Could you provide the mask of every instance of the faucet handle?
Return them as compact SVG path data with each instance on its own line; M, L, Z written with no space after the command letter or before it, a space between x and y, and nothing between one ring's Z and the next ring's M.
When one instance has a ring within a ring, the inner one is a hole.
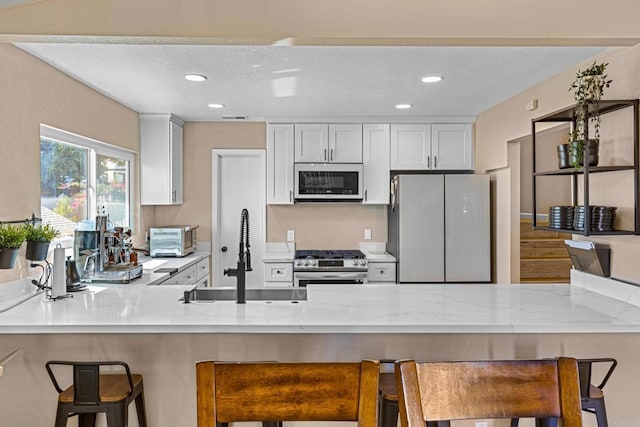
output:
M246 264L245 271L251 271L253 270L251 264L251 255L249 251L247 249L246 256Z

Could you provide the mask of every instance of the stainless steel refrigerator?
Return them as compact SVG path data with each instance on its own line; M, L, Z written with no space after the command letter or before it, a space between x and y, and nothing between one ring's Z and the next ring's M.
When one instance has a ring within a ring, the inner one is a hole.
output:
M399 283L424 282L489 282L491 278L490 233L490 184L488 175L474 174L401 174L393 177L391 188L391 200L388 219L388 251L397 258L397 279Z

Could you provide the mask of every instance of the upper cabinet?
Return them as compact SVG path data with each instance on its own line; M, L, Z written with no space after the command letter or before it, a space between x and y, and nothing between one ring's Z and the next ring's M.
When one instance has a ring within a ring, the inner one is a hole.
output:
M338 124L334 125L320 124L295 124L295 162L300 163L362 163L363 159L362 144L362 124Z
M267 204L293 204L294 174L294 124L274 124L267 126Z
M391 126L391 146L390 150L391 170L473 170L473 146L471 124L397 124Z
M389 200L390 164L389 160L390 138L389 124L363 124L363 187L364 191L362 204L388 204Z
M171 114L140 114L140 139L141 190L140 199L142 205L170 205L183 203L183 120Z

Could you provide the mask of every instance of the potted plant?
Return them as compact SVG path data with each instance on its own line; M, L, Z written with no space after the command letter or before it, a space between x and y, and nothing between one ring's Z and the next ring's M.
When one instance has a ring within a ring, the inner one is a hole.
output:
M576 169L583 166L585 151L587 151L588 162L589 166L598 166L598 153L600 118L599 113L589 119L593 125L594 135L586 142L589 149L585 150L585 131L589 125L587 118L588 113L599 111L599 102L602 98L604 89L609 87L612 81L607 79L605 72L608 63L598 63L594 62L590 67L584 70L578 70L576 77L568 90L573 90L576 105L575 120L573 128L569 136L569 163Z
M29 223L24 226L26 236L27 246L25 255L27 259L34 261L43 261L46 259L50 242L59 235L59 231L54 229L49 225L34 225Z
M18 227L7 224L0 224L0 269L10 269L14 267L18 254L20 248L25 240L26 232L22 226Z

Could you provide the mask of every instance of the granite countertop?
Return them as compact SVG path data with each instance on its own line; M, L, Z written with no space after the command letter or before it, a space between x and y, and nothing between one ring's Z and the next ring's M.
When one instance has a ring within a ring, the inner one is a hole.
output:
M38 295L0 315L0 334L64 333L329 333L333 334L370 333L617 333L640 332L640 307L577 286L563 285L417 284L364 286L356 285L308 286L308 300L295 303L285 301L261 302L252 300L241 306L232 301L184 304L177 300L192 286L149 286L139 284L91 286L89 290L75 294L73 298L52 301Z

